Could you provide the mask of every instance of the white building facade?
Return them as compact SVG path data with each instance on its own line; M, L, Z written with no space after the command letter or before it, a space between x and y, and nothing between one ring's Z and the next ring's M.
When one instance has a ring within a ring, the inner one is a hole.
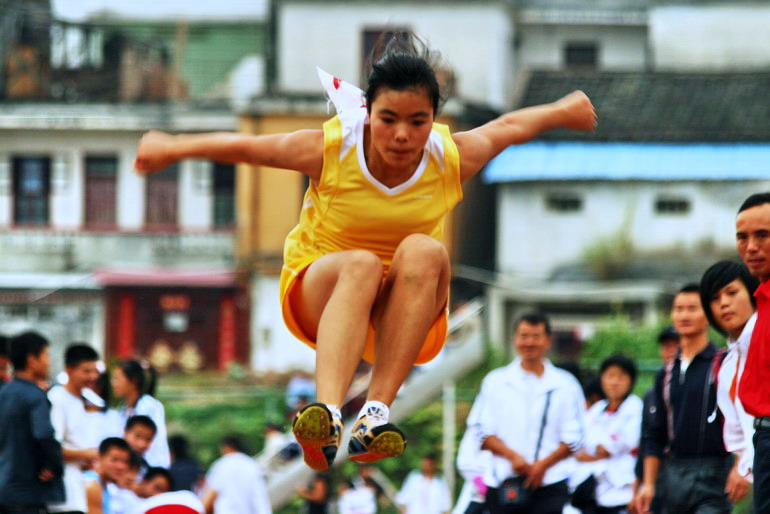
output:
M365 61L382 32L410 30L427 42L431 49L438 51L456 78L456 97L501 109L510 105L512 97L513 26L506 1L433 1L357 2L284 0L280 5L278 26L279 70L278 84L281 91L288 93L316 93L318 89L316 66L354 84L361 84L364 75Z

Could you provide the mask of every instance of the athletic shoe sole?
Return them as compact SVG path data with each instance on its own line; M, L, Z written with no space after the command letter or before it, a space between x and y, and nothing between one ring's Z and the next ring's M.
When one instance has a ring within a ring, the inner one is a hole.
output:
M329 410L323 405L314 404L306 407L298 414L293 423L292 430L298 443L303 448L303 459L310 468L317 471L324 471L328 469L330 464L323 449L333 449L336 454L336 448L329 445L332 422L332 416Z
M370 443L366 445L358 438L352 437L349 444L349 459L355 462L364 463L371 463L389 457L397 457L403 454L406 446L406 440L403 433L393 425L386 424L371 430L375 435Z

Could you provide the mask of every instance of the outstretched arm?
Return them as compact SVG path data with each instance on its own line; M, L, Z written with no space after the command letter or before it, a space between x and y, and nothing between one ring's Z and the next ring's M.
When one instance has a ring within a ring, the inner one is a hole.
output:
M323 130L301 130L291 133L263 135L250 135L222 132L217 133L173 135L157 131L150 131L143 136L139 143L134 166L140 174L149 174L159 171L180 160L187 158L198 158L227 163L243 163L294 170L305 174L315 181L320 177L323 161Z
M511 112L472 130L454 134L453 138L458 148L460 157L461 179L463 183L473 177L493 158L510 145L524 143L536 137L543 132L558 128L565 128L574 130L591 131L595 129L597 117L593 106L587 96L581 91L576 91L552 103L525 108Z

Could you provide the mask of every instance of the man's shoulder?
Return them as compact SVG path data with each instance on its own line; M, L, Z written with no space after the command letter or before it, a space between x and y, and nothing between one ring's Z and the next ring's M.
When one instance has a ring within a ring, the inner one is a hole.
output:
M47 395L49 400L54 404L65 402L70 400L71 396L62 385L58 384L53 386L48 390Z
M558 389L563 389L582 395L583 390L581 385L574 375L568 371L552 365L550 368L549 378L557 390Z
M487 373L482 382L482 387L486 385L497 384L506 381L509 373L511 364L494 369Z
M69 416L85 414L85 407L83 401L66 390L66 388L62 385L54 385L47 393L48 400L49 400L53 409L61 410Z
M621 409L625 412L629 412L633 413L637 411L642 411L644 407L644 403L642 399L637 396L631 393L623 402L621 405Z
M21 400L28 401L39 401L45 399L45 392L41 389L30 382L16 379L8 382L0 389L0 403L8 401L17 401Z

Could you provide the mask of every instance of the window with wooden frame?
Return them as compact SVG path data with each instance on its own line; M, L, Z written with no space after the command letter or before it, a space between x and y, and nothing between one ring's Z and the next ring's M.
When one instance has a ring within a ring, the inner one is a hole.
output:
M118 160L116 156L92 156L85 157L85 226L90 229L114 229L116 225L117 177Z
M175 163L162 171L148 176L146 180L146 210L145 225L146 229L155 231L162 230L174 231L178 230L178 211L179 165Z

